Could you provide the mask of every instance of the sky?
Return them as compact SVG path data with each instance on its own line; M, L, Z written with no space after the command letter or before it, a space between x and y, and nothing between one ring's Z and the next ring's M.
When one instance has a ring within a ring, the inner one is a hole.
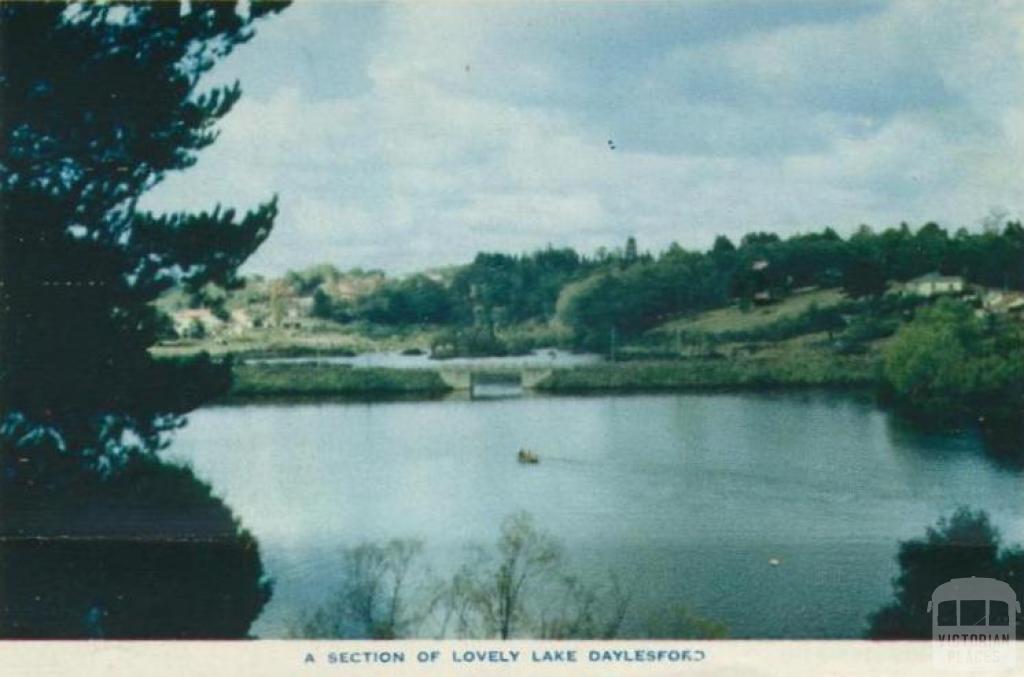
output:
M299 0L288 10L258 24L257 34L209 73L203 87L240 80L244 97L220 124L221 136L190 169L167 177L141 204L156 211L208 209L218 203L246 210L278 194L280 211L273 233L242 270L272 275L324 262L343 268L380 268L396 274L471 260L477 251L525 252L548 246L572 246L584 253L623 245L632 234L642 250L660 251L673 242L703 251L719 233L737 239L749 231L805 232L831 226L845 234L866 223L877 227L933 220L951 227L976 227L994 211L1018 217L1024 208L1024 4L1018 0L683 0L672 2L469 2L363 3Z

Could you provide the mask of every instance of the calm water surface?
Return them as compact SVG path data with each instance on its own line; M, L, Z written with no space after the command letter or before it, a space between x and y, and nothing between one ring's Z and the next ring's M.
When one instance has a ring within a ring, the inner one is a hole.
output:
M677 603L727 624L732 637L850 637L862 634L867 614L889 599L898 541L921 534L926 526L963 504L986 509L1009 542L1024 542L1024 486L1021 474L991 462L974 436L929 436L907 430L868 400L849 395L791 394L689 394L583 397L530 397L498 400L219 406L196 412L171 449L171 457L191 463L259 539L266 566L276 582L274 597L253 629L263 637L281 636L298 613L319 603L338 580L340 550L362 542L409 536L424 540L435 563L460 561L469 543L494 543L502 517L523 509L566 545L572 565L589 576L615 572L633 592L631 624L642 628L642 618ZM542 458L538 466L520 466L514 458L518 447L534 448Z

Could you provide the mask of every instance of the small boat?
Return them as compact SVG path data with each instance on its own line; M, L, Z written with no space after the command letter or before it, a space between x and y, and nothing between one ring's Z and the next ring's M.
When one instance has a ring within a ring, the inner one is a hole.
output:
M535 464L539 463L539 458L536 453L522 448L518 451L517 458L518 462L522 464Z
M774 567L778 566L781 564L781 560L773 557L768 560L769 564Z

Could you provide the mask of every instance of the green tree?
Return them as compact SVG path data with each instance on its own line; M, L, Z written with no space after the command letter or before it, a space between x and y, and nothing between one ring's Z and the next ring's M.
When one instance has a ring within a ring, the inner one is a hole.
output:
M322 319L333 319L334 315L334 303L330 296L318 287L314 292L312 297L313 301L310 314L314 317Z
M736 251L736 247L727 236L719 235L715 238L711 252L714 254L721 255L729 254Z
M887 287L887 275L883 264L869 255L856 255L854 259L847 265L842 277L842 288L850 297L857 298L868 296L879 296L884 293Z
M79 473L74 458L52 450L46 471L4 486L0 583L0 636L22 638L81 638L193 639L246 637L251 623L270 597L271 586L263 570L256 540L238 524L228 507L186 468L160 463L155 456L135 454L126 459L117 474ZM65 480L59 488L38 488L54 481L56 466L66 466Z
M629 265L636 262L638 258L637 242L635 236L630 236L627 240L624 255L624 260L627 265Z
M1000 534L991 524L987 514L962 507L948 517L942 517L934 527L928 527L924 537L908 540L900 544L897 558L901 571L893 581L894 600L869 617L869 636L878 639L925 639L931 637L931 617L927 610L927 604L935 588L953 578L990 577L1005 581L1015 590L1018 598L1024 596L1024 551L1019 547L1002 547ZM1017 637L1022 637L1022 623L1018 616Z
M538 529L528 513L518 513L505 518L494 552L479 549L476 560L463 566L439 601L444 611L441 629L444 636L450 624L454 624L455 636L462 638L489 637L606 638L616 636L626 612L628 599L613 581L607 589L585 585L567 571L563 548L548 534Z
M415 567L421 558L423 547L422 542L411 540L393 540L383 545L366 543L345 551L341 565L343 581L328 601L298 623L290 632L294 637L332 639L337 638L392 639L414 636L426 613L422 600L426 575Z
M573 288L559 303L562 320L574 330L578 344L591 349L607 350L613 334L624 337L635 337L650 328L676 315L697 311L723 303L726 296L726 279L710 258L704 255L680 250L671 250L656 261L639 263L623 271L598 271Z
M1020 326L994 317L981 321L966 304L950 299L943 299L932 306L920 309L912 321L901 328L885 349L883 374L888 388L899 405L917 418L942 425L959 425L968 420L979 421L988 438L999 448L1020 455L1024 454L1018 416L1024 409L1024 333Z
M31 600L77 585L70 576L45 580L19 577L25 567L48 568L70 556L60 542L43 540L33 552L34 565L22 559L10 536L34 537L28 506L55 506L50 520L71 519L104 499L97 485L115 487L140 458L162 449L186 412L228 386L229 368L200 358L189 364L159 361L148 353L162 326L152 300L176 283L194 291L209 283L233 287L237 268L268 235L277 209L273 199L243 215L218 207L203 213L156 215L138 210L138 199L171 172L192 166L199 151L216 140L216 121L229 112L241 94L237 85L200 92L200 78L221 58L252 36L255 20L280 10L285 3L253 1L243 13L236 2L2 3L0 13L4 44L0 80L3 144L0 165L0 457L4 474L0 477L0 565L5 590L29 586L5 598L3 628L21 635L66 636L84 632L83 617L92 618L90 634L137 636L132 624L161 636L159 611L138 603L119 617L117 590L101 586L88 604L69 590L42 625ZM205 560L202 548L193 549L185 560L149 557L156 542L138 540L122 549L80 550L65 566L85 572L112 572L139 584L133 596L160 598L159 585L193 575L176 589L196 598L216 592L215 578L235 576L227 560ZM244 634L266 598L257 548L229 515L220 524L231 526L227 543L256 575L249 602L224 606L237 615L232 624L219 626L192 615L179 635ZM188 481L173 483L168 500L195 499L199 504L224 506L215 499L187 491ZM166 530L180 530L188 522L165 512ZM83 538L101 536L113 527L98 521ZM167 472L147 460L145 466L153 475ZM150 566L149 574L127 568ZM121 562L111 558L135 553Z
M287 271L285 279L295 293L304 296L310 294L323 285L336 282L343 274L331 264L320 264L301 271Z
M171 172L192 166L198 151L215 141L215 122L230 110L241 94L237 85L199 93L199 78L236 45L250 38L254 20L282 7L281 3L253 2L248 16L241 16L234 2L194 2L184 16L178 3L48 3L6 3L0 8L5 44L0 93L4 108L4 146L0 168L3 299L0 308L3 407L41 426L57 426L67 447L94 458L125 447L105 443L128 428L138 434L143 450L159 446L161 433L177 425L178 408L164 403L164 367L148 355L158 322L150 301L177 282L197 289L209 282L232 283L238 266L268 235L277 209L273 200L238 218L233 210L220 208L197 214L154 215L137 210L138 199Z

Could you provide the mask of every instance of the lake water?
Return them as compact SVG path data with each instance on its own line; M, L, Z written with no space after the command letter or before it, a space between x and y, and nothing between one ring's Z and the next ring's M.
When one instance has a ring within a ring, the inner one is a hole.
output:
M866 615L889 599L898 541L923 534L924 528L962 504L985 509L1010 543L1024 541L1024 487L1020 473L992 463L974 436L932 436L909 431L865 397L819 393L777 394L685 394L400 402L217 406L195 412L169 453L192 464L259 539L267 569L276 581L274 597L252 630L262 637L281 636L297 614L321 602L338 580L340 550L364 542L409 537L422 539L440 569L462 557L468 543L492 544L503 517L522 509L565 544L571 563L588 577L615 571L632 593L630 624L635 633L644 618L677 603L727 624L731 637L855 637L864 632ZM514 459L520 446L538 451L540 465L523 466Z

